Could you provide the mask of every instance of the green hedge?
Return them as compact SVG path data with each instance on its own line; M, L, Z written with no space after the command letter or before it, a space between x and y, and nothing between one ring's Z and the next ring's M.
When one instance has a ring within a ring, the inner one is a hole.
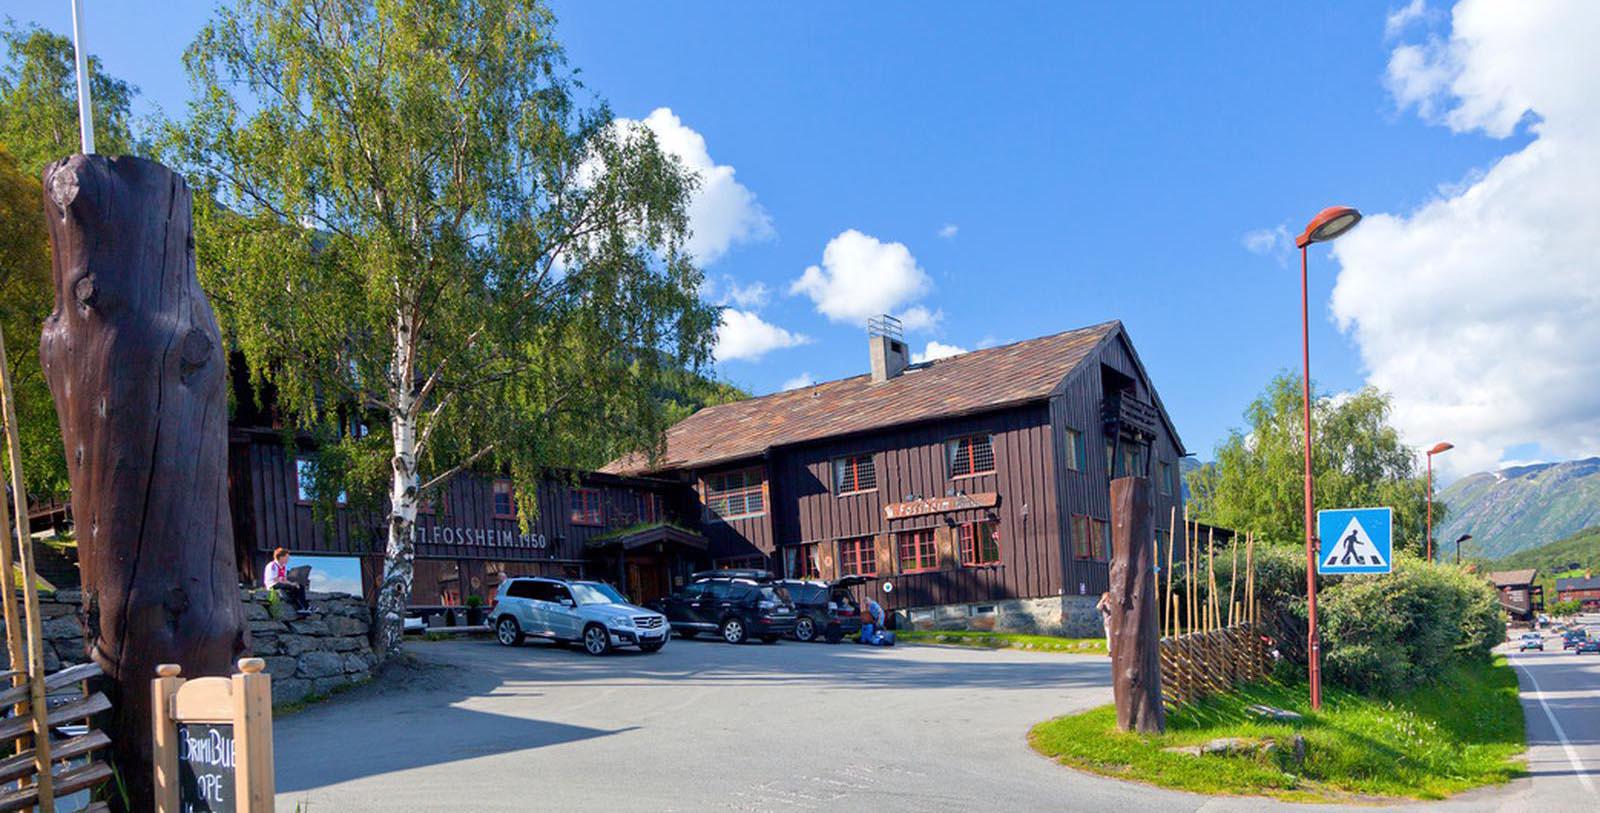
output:
M1400 556L1391 575L1347 577L1319 592L1319 616L1324 674L1328 680L1362 692L1392 692L1424 682L1459 656L1485 658L1505 637L1505 621L1494 590L1483 577L1452 565L1432 564L1407 556Z

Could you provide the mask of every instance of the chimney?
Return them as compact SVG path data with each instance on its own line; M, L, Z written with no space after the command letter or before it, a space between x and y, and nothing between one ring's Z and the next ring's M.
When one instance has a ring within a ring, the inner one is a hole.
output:
M903 339L903 333L900 321L892 316L885 314L868 320L869 345L872 379L873 383L882 383L898 376L910 365L909 351Z

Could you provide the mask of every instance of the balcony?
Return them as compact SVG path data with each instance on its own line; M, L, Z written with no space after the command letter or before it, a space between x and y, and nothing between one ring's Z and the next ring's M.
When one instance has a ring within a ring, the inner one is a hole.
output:
M1103 421L1107 427L1108 434L1121 434L1145 441L1153 440L1157 437L1160 417L1154 406L1122 394L1107 395L1103 402Z

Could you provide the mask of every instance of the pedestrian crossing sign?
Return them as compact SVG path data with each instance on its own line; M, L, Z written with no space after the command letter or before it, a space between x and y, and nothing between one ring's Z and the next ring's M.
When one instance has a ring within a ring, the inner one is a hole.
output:
M1387 507L1375 508L1343 509L1322 510L1318 512L1318 536L1321 543L1317 569L1320 574L1354 574L1389 573L1392 569L1392 509Z

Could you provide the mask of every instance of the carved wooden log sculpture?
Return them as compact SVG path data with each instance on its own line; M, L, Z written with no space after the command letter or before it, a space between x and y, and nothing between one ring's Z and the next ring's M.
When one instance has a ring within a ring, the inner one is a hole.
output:
M182 177L160 164L140 159L76 155L48 166L43 175L44 203L52 244L55 306L42 331L41 358L56 406L68 463L84 595L83 618L88 654L106 673L114 706L110 723L116 762L134 809L144 809L151 801L151 682L158 663L179 663L185 675L227 675L246 645L227 492L226 371L218 323L195 275L190 193Z
M1156 591L1150 480L1140 477L1123 477L1112 481L1110 490L1112 513L1112 560L1110 568L1111 618L1111 648L1114 696L1119 730L1146 733L1163 733L1165 720L1161 694L1159 606Z

